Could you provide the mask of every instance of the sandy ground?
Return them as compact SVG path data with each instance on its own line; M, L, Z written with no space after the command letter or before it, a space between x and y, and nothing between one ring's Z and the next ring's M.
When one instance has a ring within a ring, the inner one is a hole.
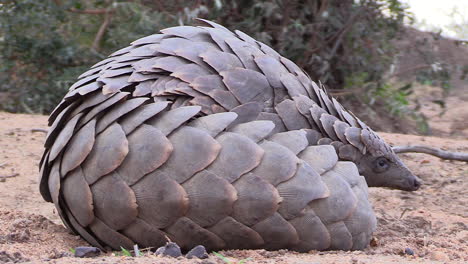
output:
M371 188L371 199L378 218L378 228L374 235L372 246L363 251L346 252L336 251L301 254L285 251L268 252L263 250L222 251L221 254L231 259L233 264L245 258L245 263L411 263L468 263L468 183L465 179L468 175L468 167L466 163L453 161L443 161L437 158L421 154L403 154L403 159L414 173L424 180L424 184L420 190L412 193L378 188ZM0 180L0 262L61 263L226 263L211 253L209 260L195 260L162 258L151 255L135 258L118 256L118 252L108 253L92 259L77 259L71 257L70 248L88 244L78 237L71 234L63 227L53 205L43 201L38 191L38 166L45 134L41 132L33 132L32 129L46 129L46 116L10 114L0 112L0 176L17 175L17 176ZM468 140L462 135L451 139L382 133L381 135L389 142L395 145L416 144L430 145L448 150L468 152ZM403 254L406 247L414 252L413 256Z

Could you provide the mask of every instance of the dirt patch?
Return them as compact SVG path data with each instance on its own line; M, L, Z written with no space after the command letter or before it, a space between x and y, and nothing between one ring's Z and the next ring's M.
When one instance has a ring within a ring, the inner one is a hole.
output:
M461 95L452 95L445 97L443 89L438 87L423 85L415 85L414 94L410 97L411 103L411 107L422 113L426 117L429 127L428 134L441 137L462 138L468 138L468 110L467 106L468 102L468 94ZM442 105L441 102L445 102Z
M378 220L378 228L374 235L372 246L363 251L345 252L341 251L313 252L302 254L283 250L270 252L263 250L233 250L219 252L235 262L246 258L246 263L416 263L468 263L468 211L466 206L468 202L467 163L443 161L437 158L421 154L403 154L403 159L413 172L423 179L424 184L420 191L410 193L406 192L379 188L371 188L370 195ZM80 259L72 258L70 248L87 245L85 241L67 231L63 226L52 204L43 201L38 191L38 166L45 134L40 132L32 132L32 128L46 129L47 116L10 114L0 112L0 175L20 174L0 183L0 254L0 263L141 263L225 263L213 254L206 260L169 259L150 255L137 258L118 256L118 252L110 252L93 259ZM454 151L468 151L468 140L380 133L386 140L395 145L418 144L430 145ZM406 248L413 256L404 254Z

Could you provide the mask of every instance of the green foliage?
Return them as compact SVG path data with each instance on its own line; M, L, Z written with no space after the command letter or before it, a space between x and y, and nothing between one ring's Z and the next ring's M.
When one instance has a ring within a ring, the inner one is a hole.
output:
M217 256L219 258L226 263L231 263L231 261L223 255L217 252L213 252L213 254Z
M63 13L52 1L45 1L23 0L24 1L7 2L0 5L0 92L8 93L10 100L2 103L2 108L12 111L45 112L51 110L63 95L78 73L82 72L91 62L92 57L88 49L79 45L63 31L63 27L67 21Z
M250 258L246 258L238 261L239 262L234 263L228 259L228 258L221 254L217 252L214 252L212 253L223 261L228 264L243 264L250 260Z
M113 19L98 49L93 49L92 44L102 20L102 15L83 14L78 12L87 8L94 9L107 7L106 1L65 1L60 5L56 5L61 1L49 1L20 0L0 3L0 95L5 95L9 99L0 101L0 109L15 112L26 112L47 113L51 111L67 91L69 86L76 81L76 77L96 62L102 59L111 52L125 46L135 39L153 33L159 29L173 24L163 21L161 13L153 12L141 4L124 1L112 3Z
M342 87L345 78L358 71L368 72L370 81L378 80L388 68L396 52L389 43L392 38L396 37L404 18L409 16L403 4L396 0L377 1L373 0L362 0L357 3L353 0L336 0L332 1L302 0L253 1L246 0L242 1L221 1L221 9L207 3L207 8L212 11L206 17L216 20L229 27L238 29L269 45L304 68L314 80L319 80L331 87L337 88Z
M126 46L133 40L153 33L165 27L194 23L194 18L199 17L213 20L232 29L238 29L267 44L305 69L314 80L319 80L334 89L364 85L371 96L384 96L382 78L393 62L396 52L389 41L397 36L404 19L410 17L404 5L397 0L266 0L261 1L245 0L156 1L146 0L61 0L47 1L25 0L6 0L0 6L0 95L5 93L10 100L1 102L0 108L16 112L23 111L45 113L50 112L81 72L113 51ZM108 15L109 22L101 39L97 33ZM101 14L89 14L88 10L100 10ZM402 95L397 94L391 98L402 101Z
M121 252L118 253L122 256L132 257L132 255L130 251L122 247L121 248Z
M446 95L451 87L450 82L450 77L451 77L449 72L444 66L444 68L437 65L432 65L434 66L427 70L422 70L418 72L416 76L416 80L420 83L426 85L437 86L443 88Z
M409 103L407 97L412 93L411 88L412 88L411 84L404 85L403 87L397 88L387 83L375 89L374 94L376 96L372 96L372 98L378 97L380 98L384 98L386 105L388 109L392 115L402 115L406 110Z
M384 104L386 109L392 115L401 116L403 112L405 112L409 103L408 96L413 93L411 84L410 83L398 88L393 84L383 79L381 81L383 82L373 81L368 81L368 74L364 72L358 72L345 79L345 90L351 90L352 94L355 95L356 99L360 100L369 105L373 105L377 103L377 101Z

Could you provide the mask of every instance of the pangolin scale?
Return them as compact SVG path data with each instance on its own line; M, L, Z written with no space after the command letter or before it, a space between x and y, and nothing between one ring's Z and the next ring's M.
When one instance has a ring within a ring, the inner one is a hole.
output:
M40 191L45 200L54 203L65 225L93 245L103 249L108 248L159 247L170 239L186 250L200 244L211 250L228 249L290 249L302 252L332 249L363 249L368 245L376 225L376 219L368 199L367 184L414 190L419 183L382 139L314 82L296 65L264 44L239 31L233 32L211 21L201 20L203 26L183 26L164 29L160 33L134 41L132 45L114 53L82 74L49 118L50 129L45 142L45 150L40 165L41 170ZM390 170L399 170L384 177L368 168L378 160L380 165L384 158Z

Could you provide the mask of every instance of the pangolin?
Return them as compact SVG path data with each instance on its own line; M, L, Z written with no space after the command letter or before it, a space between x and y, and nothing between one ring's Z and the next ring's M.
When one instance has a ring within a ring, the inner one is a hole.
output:
M200 243L210 250L227 249L289 249L299 251L338 249L342 250L363 249L368 245L376 225L376 219L368 199L368 185L415 190L421 185L385 142L366 125L327 93L323 86L312 81L304 71L268 46L237 30L233 32L211 21L201 20L202 26L181 26L164 29L159 33L136 40L129 46L115 52L83 73L51 114L49 120L50 129L45 141L45 150L40 165L40 192L46 201L53 202L65 225L93 245L103 249L132 248L134 244L144 247L158 247L171 240L187 250Z

